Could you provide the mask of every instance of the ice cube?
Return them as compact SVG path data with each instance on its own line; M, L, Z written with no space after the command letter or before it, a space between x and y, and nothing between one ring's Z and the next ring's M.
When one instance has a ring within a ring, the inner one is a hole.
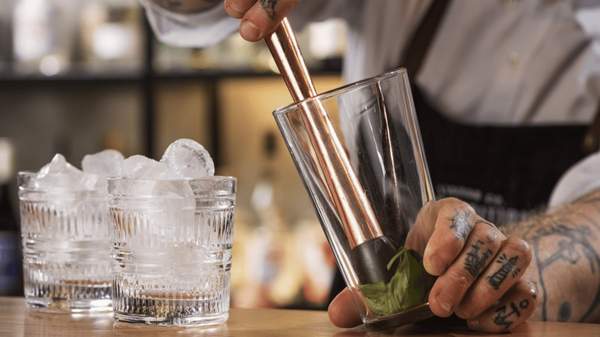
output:
M123 161L122 170L122 176L129 179L148 179L152 180L173 179L178 178L176 173L172 170L171 170L167 164L160 162L154 160L141 155L135 155L130 157L129 157Z
M190 139L179 139L168 146L161 160L161 162L165 163L179 175L186 178L194 179L214 175L214 163L207 150L201 145L195 141Z
M54 190L93 190L97 180L97 176L88 174L86 174L77 168L68 163L62 154L56 154L53 158L50 163L46 164L37 174L35 180L35 187L39 189Z
M83 172L98 175L105 178L112 177L121 177L122 165L124 159L123 155L118 151L109 149L94 154L84 155L82 162L82 166Z

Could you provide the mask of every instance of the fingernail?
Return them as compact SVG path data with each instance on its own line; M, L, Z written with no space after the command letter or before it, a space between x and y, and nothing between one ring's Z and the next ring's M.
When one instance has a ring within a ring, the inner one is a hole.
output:
M261 37L261 33L257 26L250 21L246 20L244 20L241 24L240 30L240 34L244 39L252 41L256 41L260 39Z
M449 303L441 302L440 301L440 305L445 311L450 313L452 308L450 304Z
M429 254L429 256L428 257L423 259L423 261L424 267L427 272L432 275L437 276L441 275L443 271L440 265L441 265L440 260L436 255Z
M239 16L240 16L243 14L243 10L236 2L232 1L226 0L225 5L233 12Z

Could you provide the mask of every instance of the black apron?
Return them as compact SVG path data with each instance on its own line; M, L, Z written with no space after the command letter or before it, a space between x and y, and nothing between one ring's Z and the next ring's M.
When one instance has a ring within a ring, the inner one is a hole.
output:
M430 172L437 198L456 197L472 205L479 215L499 226L516 221L545 208L553 188L567 169L586 156L582 146L589 127L582 125L543 126L481 126L467 125L450 120L428 102L418 87L414 78L450 1L435 1L415 34L410 46L421 51L403 58L413 84L412 92ZM346 286L338 270L331 289L330 300Z
M471 204L479 215L499 226L518 221L534 212L538 212L546 207L550 195L554 187L564 172L585 156L582 145L587 130L587 126L579 125L547 126L476 126L463 124L452 121L428 104L418 87L413 85L413 96L422 134L423 142L437 198L455 197Z

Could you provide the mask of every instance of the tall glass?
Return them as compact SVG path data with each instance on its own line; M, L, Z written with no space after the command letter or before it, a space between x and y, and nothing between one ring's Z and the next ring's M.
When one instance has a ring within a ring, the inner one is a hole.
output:
M109 180L109 207L114 229L113 250L115 269L113 288L113 302L114 316L118 321L162 325L192 326L222 323L228 319L230 291L230 277L233 219L235 205L236 179L231 177L208 177L194 180L145 180L115 179Z
M339 88L277 110L273 114L314 205L324 231L334 252L339 267L348 286L352 291L356 305L361 313L363 322L369 325L396 325L426 318L432 315L427 304L427 297L433 280L423 269L421 258L418 252L403 249L404 242L420 208L434 197L423 149L406 71L402 69ZM351 167L350 173L356 176L377 218L376 229L370 228L369 233L361 232L366 225L357 226L348 221L344 222L345 216L328 190L327 177L329 173L320 166L321 157L316 154L318 146L306 125L307 109L317 109L311 116L319 115L318 111L326 111L342 144L344 154L348 156Z
M79 312L111 310L111 283L112 279L110 250L111 246L110 224L108 220L107 195L91 191L76 191L40 189L35 183L35 173L20 172L18 176L23 254L24 290L27 304L31 307L46 311L64 311Z

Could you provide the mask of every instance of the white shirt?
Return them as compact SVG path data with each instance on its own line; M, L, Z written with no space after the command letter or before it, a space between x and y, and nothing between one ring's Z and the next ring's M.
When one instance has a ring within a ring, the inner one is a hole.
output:
M430 102L454 120L469 124L516 125L531 124L582 124L591 122L600 98L600 0L455 0L443 20L416 80ZM344 60L344 78L349 82L376 75L397 67L404 49L432 0L302 0L289 19L297 30L310 21L317 21L335 17L345 19L348 25L348 50ZM157 7L147 0L141 0L146 8L152 26L160 39L165 43L179 46L202 47L216 43L237 30L240 22L227 16L221 5L201 13L189 15L174 14ZM557 185L551 199L551 207L569 201L600 186L600 154L594 154L569 170Z

